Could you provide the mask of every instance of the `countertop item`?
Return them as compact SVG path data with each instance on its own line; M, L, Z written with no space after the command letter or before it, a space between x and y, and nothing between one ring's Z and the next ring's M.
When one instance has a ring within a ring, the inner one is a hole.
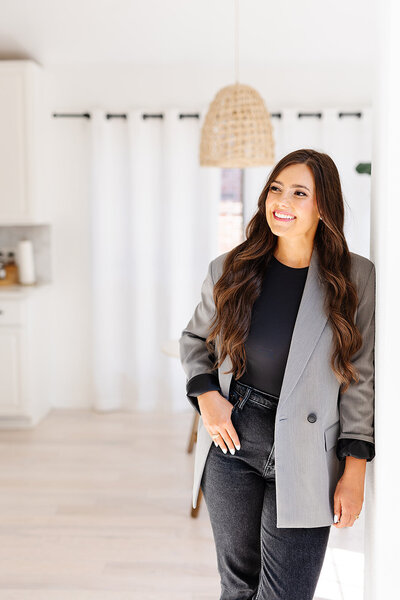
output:
M19 275L19 282L22 284L31 284L35 283L35 270L33 249L32 242L27 239L18 242L17 253L17 260Z

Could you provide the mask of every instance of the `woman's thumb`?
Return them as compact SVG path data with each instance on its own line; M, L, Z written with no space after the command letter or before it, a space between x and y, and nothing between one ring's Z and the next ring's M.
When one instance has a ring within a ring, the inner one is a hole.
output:
M334 523L336 523L340 520L341 514L341 505L340 500L334 500Z

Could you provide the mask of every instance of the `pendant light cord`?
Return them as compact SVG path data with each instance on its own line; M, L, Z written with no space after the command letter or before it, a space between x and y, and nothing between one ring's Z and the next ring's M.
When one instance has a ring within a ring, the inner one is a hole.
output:
M239 82L239 0L235 0L235 74L236 84L240 83Z

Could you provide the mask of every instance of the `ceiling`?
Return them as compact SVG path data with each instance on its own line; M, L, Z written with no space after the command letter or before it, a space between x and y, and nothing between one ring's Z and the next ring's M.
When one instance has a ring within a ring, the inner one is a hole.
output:
M0 59L14 59L31 58L43 65L78 65L98 63L126 63L168 65L183 64L230 66L234 69L234 0L0 0ZM275 2L264 0L239 0L239 40L240 64L271 64L342 63L365 64L373 61L375 31L374 0L301 0L282 0Z

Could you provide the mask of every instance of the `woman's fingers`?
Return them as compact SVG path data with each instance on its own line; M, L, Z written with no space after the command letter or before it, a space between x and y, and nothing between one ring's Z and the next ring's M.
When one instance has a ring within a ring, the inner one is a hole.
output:
M231 454L235 454L235 448L240 451L240 441L236 431L231 421L226 424L224 428L219 428L219 430L211 435L216 435L216 433L220 433L218 437L213 439L221 448L226 454L229 449Z
M354 508L346 507L339 501L337 506L335 502L334 513L334 524L336 528L341 528L350 527L354 525L356 519L355 515L361 512L356 513Z
M240 441L237 433L236 430L233 425L231 419L226 428L227 433L232 441L237 450L240 450Z
M334 524L336 527L340 527L339 523L341 518L341 504L339 496L335 493L334 500Z
M229 448L230 454L234 454L234 447L232 441L231 441L229 436L226 431L227 430L220 429L218 438L213 438L217 443L216 445L220 446L221 450L226 454ZM215 435L217 434L212 434Z
M226 443L223 435L222 430L218 433L220 434L216 440L217 444L225 454L227 453L228 449L228 447Z
M240 442L236 431L232 423L231 416L233 408L231 403L217 391L211 391L203 394L198 397L203 423L216 446L220 446L221 450L226 454L228 450L233 454L235 453L235 446L238 451L240 448Z

